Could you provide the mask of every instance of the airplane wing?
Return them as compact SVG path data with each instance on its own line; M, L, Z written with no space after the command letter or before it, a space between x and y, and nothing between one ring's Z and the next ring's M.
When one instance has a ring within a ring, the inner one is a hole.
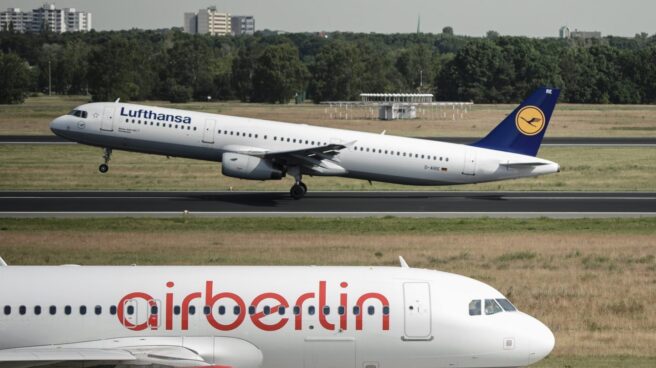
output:
M106 349L94 348L76 348L51 346L49 347L41 347L0 350L0 367L7 368L21 368L40 367L65 363L84 363L84 367L99 365L133 365L137 366L152 365L181 368L186 367L205 367L210 365L198 355L191 350L178 346L143 346Z
M243 154L271 160L271 161L287 165L298 165L315 174L331 174L333 175L346 173L346 170L338 164L339 160L334 157L341 151L356 142L344 144L339 144L333 143L321 146L301 148L296 150L270 151L255 147L230 145L223 148L228 151Z

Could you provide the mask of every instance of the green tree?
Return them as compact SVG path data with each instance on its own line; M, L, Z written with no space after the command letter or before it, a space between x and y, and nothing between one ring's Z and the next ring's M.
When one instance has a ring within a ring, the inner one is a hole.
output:
M447 26L442 29L442 33L444 34L453 36L454 35L454 31L452 27L451 26Z
M232 64L231 84L235 95L240 101L248 101L253 91L253 86L252 82L255 60L254 62L253 51L249 48L243 47L239 49L237 56Z
M296 93L300 93L304 91L308 74L307 68L303 65L299 59L298 49L292 45L285 43L286 44L266 46L262 54L256 60L253 73L253 89L251 97L251 101L259 102L282 103L287 103Z
M402 51L396 63L396 67L399 72L404 78L404 89L409 91L430 90L434 78L433 71L433 54L430 46L421 44L415 44Z
M364 70L364 66L360 58L360 53L355 44L339 41L324 45L316 57L314 65L312 65L311 70L313 78L310 84L310 95L315 102L330 100L334 101L339 100L345 101L354 99L361 91L361 87L359 84L360 78Z
M13 104L22 103L31 87L31 73L28 64L18 56L12 53L4 53L0 52L0 104Z

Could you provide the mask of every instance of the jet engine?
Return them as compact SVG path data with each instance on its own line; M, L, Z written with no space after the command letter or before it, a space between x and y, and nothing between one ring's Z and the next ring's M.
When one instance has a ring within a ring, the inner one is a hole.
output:
M253 156L229 152L222 155L222 171L223 175L237 178L253 180L278 180L285 176L285 174L282 168L275 167L270 161Z

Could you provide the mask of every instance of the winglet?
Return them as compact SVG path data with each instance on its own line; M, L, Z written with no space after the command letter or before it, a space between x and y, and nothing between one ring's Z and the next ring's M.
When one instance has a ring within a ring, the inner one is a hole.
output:
M3 257L0 257L0 267L4 267L8 266L6 262L1 258Z
M116 99L115 102L115 103L119 103L120 101L120 97Z
M406 261L405 260L402 256L399 256L399 259L401 268L410 268Z

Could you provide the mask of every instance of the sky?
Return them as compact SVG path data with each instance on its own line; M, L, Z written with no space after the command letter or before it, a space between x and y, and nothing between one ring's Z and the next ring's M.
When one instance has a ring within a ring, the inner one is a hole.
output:
M572 30L601 31L603 35L612 35L633 37L636 33L645 32L651 35L656 34L656 1L649 0L411 0L204 0L58 0L52 2L59 8L72 7L93 13L92 27L97 30L116 30L136 28L149 29L182 27L184 13L212 6L235 15L254 15L257 30L268 29L295 32L333 31L352 32L403 33L417 32L417 16L421 16L421 32L439 33L446 26L452 26L457 35L483 36L490 29L505 35L540 37L557 37L560 26L567 25ZM15 7L30 10L43 4L44 0L0 0L0 9Z

